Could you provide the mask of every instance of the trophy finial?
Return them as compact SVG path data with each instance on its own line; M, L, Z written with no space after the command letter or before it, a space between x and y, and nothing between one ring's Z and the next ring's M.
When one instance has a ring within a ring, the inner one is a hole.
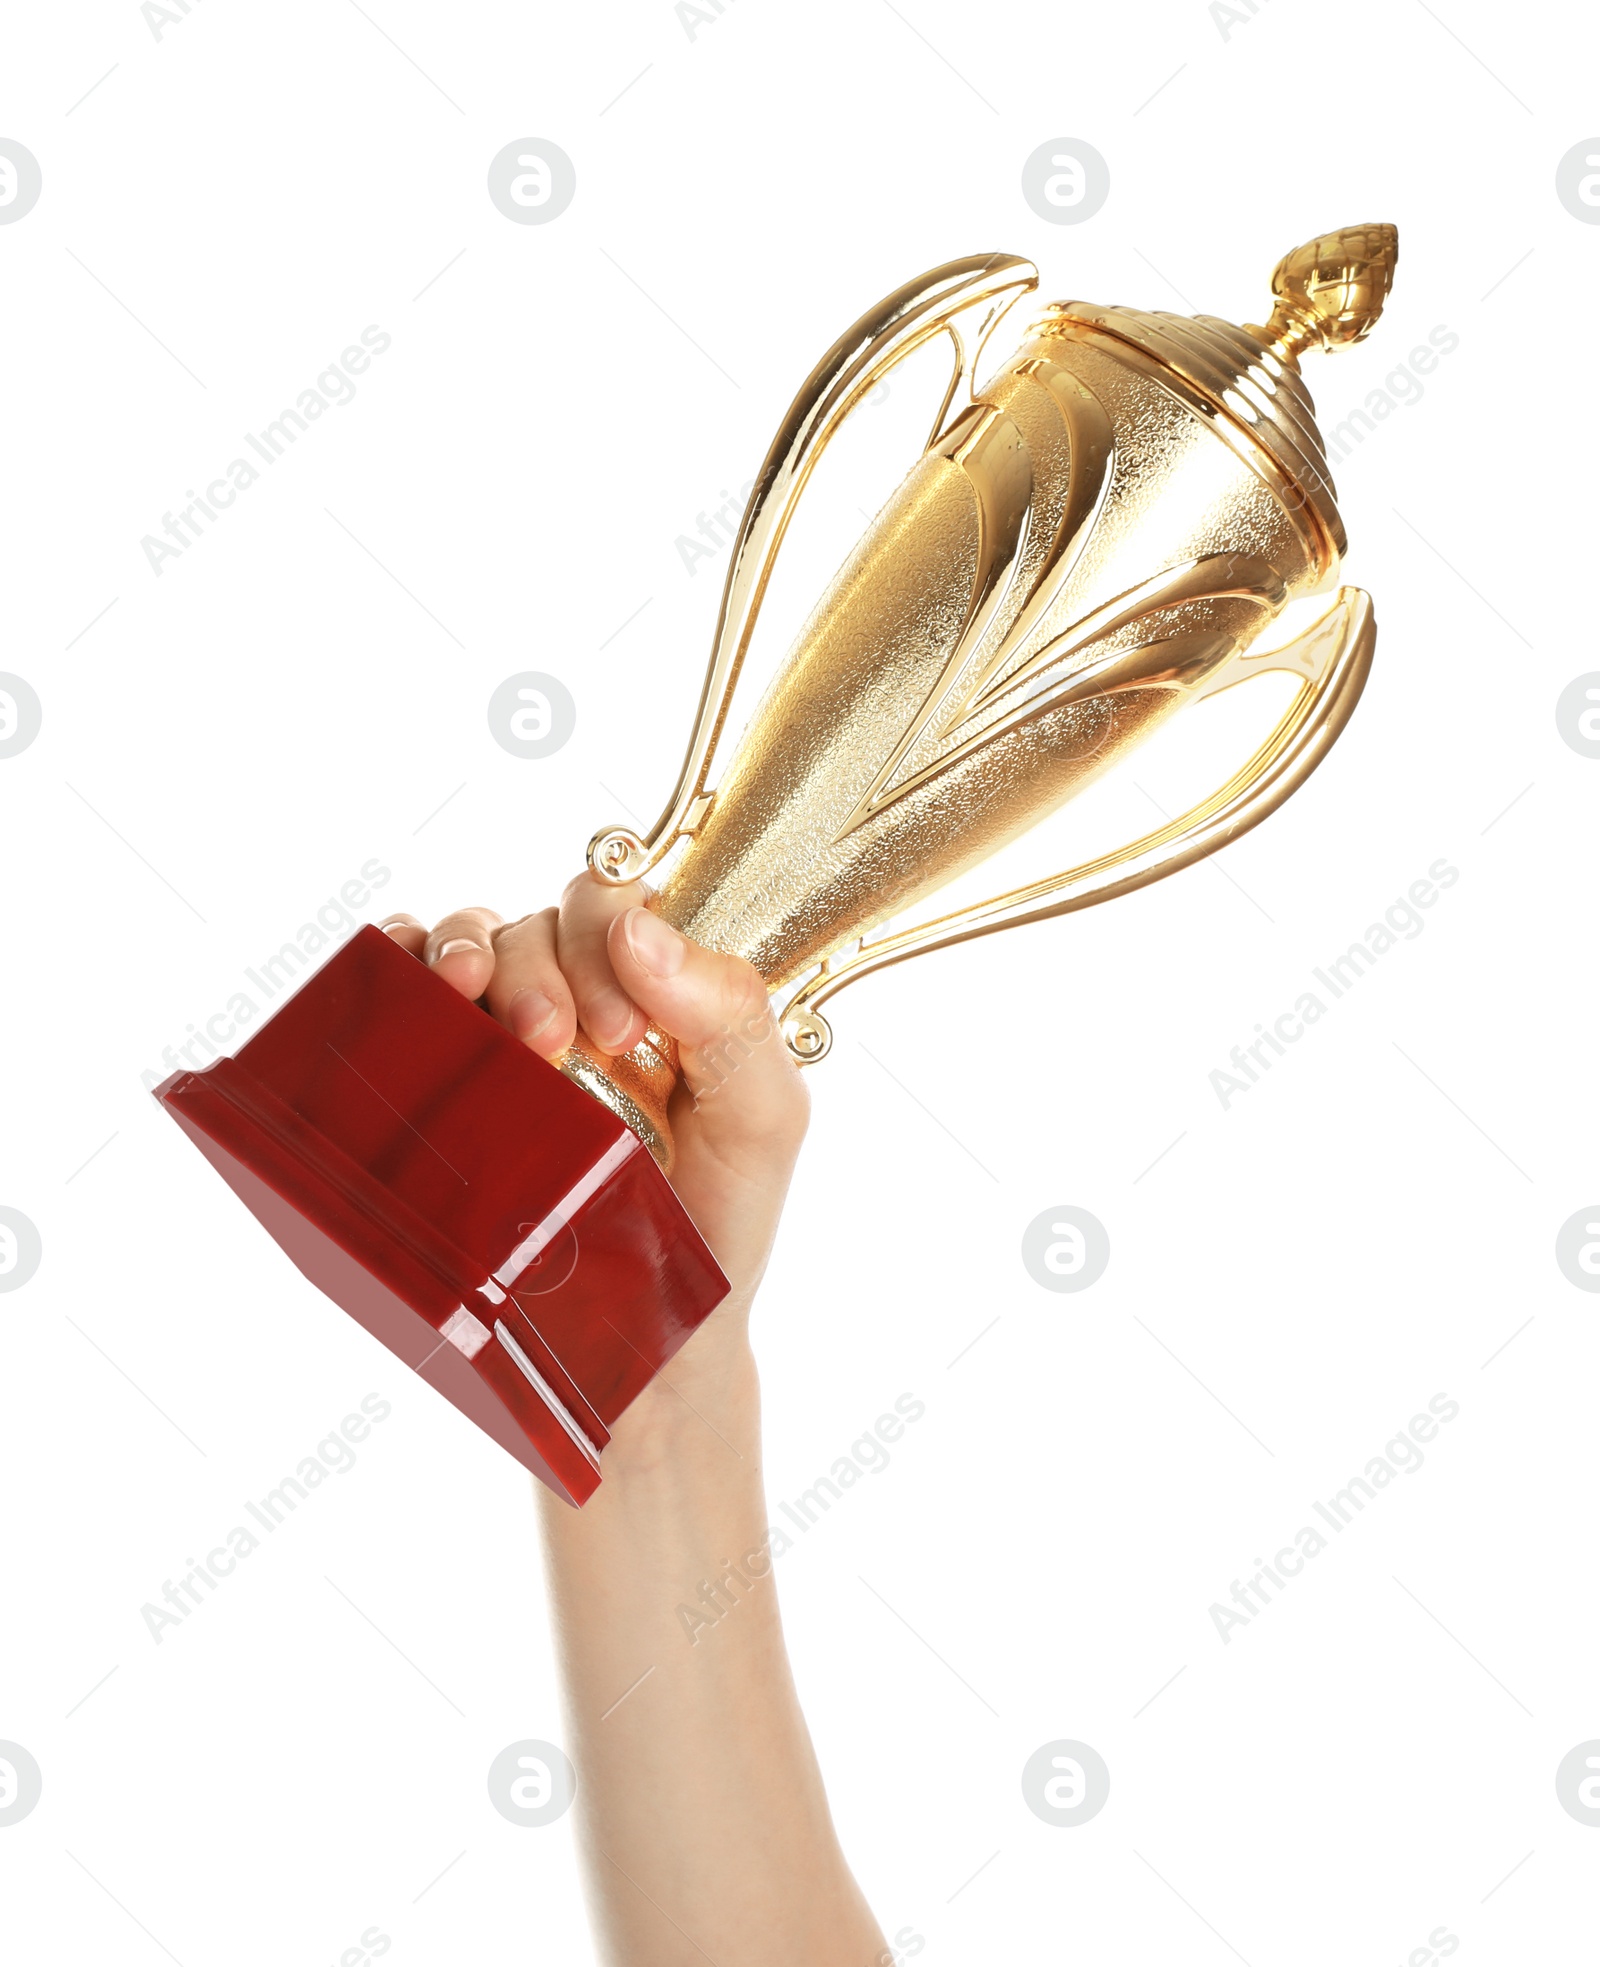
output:
M1310 348L1331 349L1353 345L1365 337L1379 317L1391 285L1398 256L1398 229L1389 223L1369 223L1340 229L1305 243L1283 257L1273 272L1271 285L1276 305L1268 324L1250 330L1281 359L1295 365L1300 354Z

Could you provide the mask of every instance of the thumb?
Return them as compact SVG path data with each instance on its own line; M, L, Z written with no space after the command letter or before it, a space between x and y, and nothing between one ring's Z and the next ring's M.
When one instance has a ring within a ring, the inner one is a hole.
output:
M705 1123L729 1134L789 1135L803 1130L808 1101L796 1066L781 1039L762 976L747 961L696 945L646 907L633 907L612 922L608 935L608 952L619 984L655 1025L678 1041L683 1078Z

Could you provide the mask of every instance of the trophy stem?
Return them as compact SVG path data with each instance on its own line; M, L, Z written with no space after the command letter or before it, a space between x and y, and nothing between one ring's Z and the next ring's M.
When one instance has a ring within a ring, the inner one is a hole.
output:
M643 1041L627 1053L610 1057L592 1045L582 1033L557 1064L563 1075L609 1110L637 1135L664 1173L671 1173L673 1146L669 1117L670 1100L679 1083L676 1041L652 1028Z

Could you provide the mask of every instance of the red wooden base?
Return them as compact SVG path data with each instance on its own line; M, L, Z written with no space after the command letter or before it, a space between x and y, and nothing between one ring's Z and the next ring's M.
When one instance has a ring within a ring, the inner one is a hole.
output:
M651 1155L623 1123L374 927L363 928L230 1059L167 1079L154 1093L305 1275L564 1499L579 1505L596 1489L610 1426L726 1293L728 1284Z

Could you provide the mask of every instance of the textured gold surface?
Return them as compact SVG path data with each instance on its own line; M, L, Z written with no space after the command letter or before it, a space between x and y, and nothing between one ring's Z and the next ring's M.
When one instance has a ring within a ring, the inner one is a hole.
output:
M731 564L713 658L678 789L648 837L615 828L591 842L590 864L604 880L637 879L682 844L652 905L693 938L749 958L774 987L801 982L785 1020L796 1057L820 1057L829 1035L816 1007L850 978L928 948L1121 893L1220 846L1276 807L1316 764L1352 710L1372 654L1366 598L1346 589L1300 642L1252 665L1248 651L1291 599L1333 590L1345 540L1310 399L1295 369L1299 350L1360 340L1382 307L1397 251L1392 227L1364 226L1327 236L1285 257L1273 279L1278 307L1264 330L1076 302L1046 308L1017 350L976 389L975 365L1000 313L1034 281L1027 263L999 255L955 263L895 292L835 344L798 396L757 480ZM1275 732L1242 772L1189 815L1117 854L921 928L860 941L1029 829L1125 755L1183 703L1270 666L1293 670L1303 686ZM952 382L928 448L877 516L808 619L715 788L708 769L783 531L818 455L851 407L892 367L937 334L953 343ZM653 1112L671 1075L655 1052L641 1064L587 1064L581 1084L643 1076Z
M557 1061L561 1071L617 1114L642 1140L662 1167L670 1169L672 1157L669 1105L679 1079L675 1042L652 1029L645 1040L627 1053L614 1056L603 1053L580 1031L572 1047Z

